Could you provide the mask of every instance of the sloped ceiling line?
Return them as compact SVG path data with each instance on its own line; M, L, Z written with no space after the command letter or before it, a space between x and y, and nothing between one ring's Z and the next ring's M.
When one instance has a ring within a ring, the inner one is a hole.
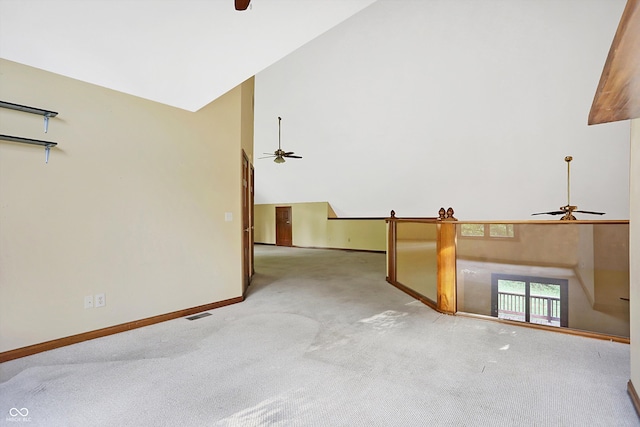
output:
M88 2L72 0L0 0L0 57L9 60L190 111L197 111L231 89L331 28L370 5L377 0L265 0L253 1L248 10L236 11L232 0L96 0Z

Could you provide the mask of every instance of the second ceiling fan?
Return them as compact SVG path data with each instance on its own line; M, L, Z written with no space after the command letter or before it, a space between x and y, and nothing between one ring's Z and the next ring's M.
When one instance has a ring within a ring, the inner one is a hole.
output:
M278 138L278 148L273 154L269 153L263 153L269 155L266 157L262 157L259 159L269 158L274 157L274 163L284 163L286 158L302 158L302 156L295 155L294 152L286 152L281 149L281 117L278 117L278 125L279 129Z
M576 218L572 213L576 212L597 215L603 215L606 213L602 212L580 210L576 209L579 207L570 204L570 163L574 158L571 156L566 156L565 160L567 163L567 205L561 207L556 211L534 213L531 215L564 215L559 219L564 221L571 220L576 220Z

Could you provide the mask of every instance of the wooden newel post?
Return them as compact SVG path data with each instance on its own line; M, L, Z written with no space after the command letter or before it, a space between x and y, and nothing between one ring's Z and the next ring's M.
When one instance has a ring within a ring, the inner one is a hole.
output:
M390 214L390 218L387 219L388 227L387 262L388 260L387 269L387 281L391 283L396 283L396 274L397 270L396 263L396 254L397 224L395 216L395 211L391 210Z
M456 302L456 228L453 208L449 207L446 211L442 207L440 210L437 239L437 309L441 312L449 314L453 314L457 311Z

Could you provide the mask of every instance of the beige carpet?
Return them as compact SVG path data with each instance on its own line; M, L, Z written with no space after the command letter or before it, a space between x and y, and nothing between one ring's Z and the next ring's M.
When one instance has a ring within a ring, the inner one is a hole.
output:
M211 311L211 315L193 321L179 319L0 364L0 424L40 426L494 426L640 426L640 421L626 392L630 364L628 345L498 324L494 322L439 314L385 283L385 258L384 254L256 246L256 274L246 302ZM14 409L28 409L28 420L21 420Z

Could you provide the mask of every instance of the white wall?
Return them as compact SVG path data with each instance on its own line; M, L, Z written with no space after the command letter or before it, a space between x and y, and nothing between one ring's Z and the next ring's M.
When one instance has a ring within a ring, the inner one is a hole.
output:
M607 54L625 4L625 0L509 0L435 0L431 1L381 0L257 75L255 109L255 157L278 147L278 116L282 117L282 147L305 157L278 165L267 159L256 161L256 203L277 203L329 201L339 216L387 216L392 208L401 216L435 216L440 207L453 206L459 219L530 219L530 213L556 209L567 202L565 155L572 155L572 203L583 209L607 211L603 219L627 219L629 211L629 122L587 127L587 117Z

